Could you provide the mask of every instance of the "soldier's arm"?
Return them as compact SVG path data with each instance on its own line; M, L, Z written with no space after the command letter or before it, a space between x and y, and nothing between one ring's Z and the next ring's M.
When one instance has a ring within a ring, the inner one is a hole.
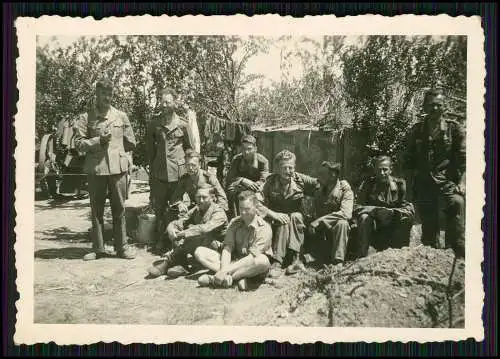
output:
M195 146L194 143L191 142L191 138L189 134L189 132L188 125L184 125L183 127L182 125L183 137L183 147L184 151L191 149L195 150Z
M310 196L314 195L315 192L318 184L318 180L317 179L307 175L303 174L299 174L299 175L302 179L304 183L304 194Z
M269 161L264 156L260 156L260 159L262 164L259 163L259 166L261 166L260 171L260 177L258 182L259 186L263 186L267 177L270 173L269 165Z
M455 138L453 142L454 146L454 153L456 153L457 159L457 164L458 168L457 168L460 179L462 180L464 175L466 171L466 135L464 127L460 124L457 124L456 129L456 133Z
M124 133L123 138L125 152L130 152L134 150L136 146L136 141L135 137L134 132L129 119L127 115L125 113L123 116Z
M79 116L75 121L74 126L74 136L75 146L77 151L85 153L98 151L102 150L100 135L92 138L89 137L88 128L88 115L85 113Z
M230 193L234 192L236 188L241 182L243 178L244 177L237 176L237 162L239 161L235 157L231 163L229 170L226 176L226 188L229 193Z
M209 178L209 182L214 188L216 192L217 200L219 205L226 211L229 209L228 202L226 194L223 189L218 180L216 176L212 175Z
M411 171L414 167L415 162L416 158L415 135L415 127L412 127L406 136L405 141L405 149L403 155L403 159L402 163L404 171Z
M152 164L156 156L155 130L154 120L150 120L147 127L146 140L147 156L150 169L151 171Z
M263 186L262 193L262 201L258 201L257 208L258 213L263 219L267 216L272 217L274 213L269 207L268 209L271 187L271 182L270 177L268 177L265 182Z
M206 223L200 224L194 224L184 231L185 238L189 238L196 237L208 234L212 232L225 226L227 222L227 217L223 209L216 209L213 213L211 217Z
M400 201L394 209L395 215L401 219L404 218L414 218L415 212L413 204L407 200L406 195L407 191L406 190L406 182L404 179L400 179L397 184L398 188Z

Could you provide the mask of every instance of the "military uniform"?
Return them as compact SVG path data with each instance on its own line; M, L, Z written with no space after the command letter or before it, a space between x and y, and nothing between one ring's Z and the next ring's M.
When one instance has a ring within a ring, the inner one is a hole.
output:
M315 218L314 222L320 222L315 234L311 239L311 243L306 243L306 246L314 252L315 249L321 254L327 255L329 260L333 262L343 262L345 258L349 236L350 228L349 222L352 216L354 201L354 194L348 182L344 180L339 180L332 186L323 186L318 184L314 198ZM322 248L326 238L327 249Z
M157 233L160 235L164 233L166 224L164 216L169 202L179 180L185 172L185 150L191 147L188 129L188 122L183 119L174 113L171 122L167 123L166 119L161 114L157 114L148 125L146 142L147 146L148 159L150 170L150 194L153 204L157 221Z
M304 242L304 230L305 226L303 212L304 214L303 201L305 195L314 195L318 181L316 179L300 173L295 172L293 175L289 184L283 184L280 174L272 174L267 178L263 188L264 205L271 210L277 212L285 213L290 216L290 220L288 224L272 223L273 233L273 255L275 260L282 264L289 249L296 253L300 253Z
M226 179L226 186L227 194L229 198L230 208L234 215L239 214L237 196L243 191L249 189L242 183L244 179L248 179L258 184L262 188L269 173L269 161L262 155L256 152L252 161L248 162L241 153L235 156L232 161Z
M172 203L175 203L183 200L183 195L187 193L190 200L190 206L195 203L195 195L197 191L202 185L207 184L211 185L214 189L216 193L216 203L227 212L228 208L228 203L226 195L216 176L208 173L207 171L200 169L195 179L193 179L189 173L185 173L180 179L174 192L171 199Z
M212 203L208 209L203 214L196 206L189 210L186 216L177 220L173 221L168 225L167 230L170 239L173 240L173 231L185 231L184 243L179 247L174 250L173 257L178 258L193 253L198 246L204 246L209 247L214 240L222 243L227 229L228 219L224 209L216 203Z
M405 159L405 169L412 172L413 188L413 200L416 204L422 224L422 243L426 245L437 246L440 232L439 219L439 212L442 208L446 217L446 245L452 247L458 253L464 253L465 239L465 198L458 187L465 172L466 154L466 138L465 131L461 124L454 120L442 119L439 128L432 134L425 116L423 121L416 124L410 131Z
M127 245L125 214L125 207L124 203L127 195L127 174L131 165L127 153L135 148L136 144L135 137L127 115L111 106L105 115L98 113L97 109L93 109L79 116L75 123L75 145L78 151L86 153L83 169L88 176L88 181L91 209L93 232L93 249L97 252L104 252L103 219L105 201L109 190L113 221L114 245L118 254L122 253ZM109 130L111 134L111 138L108 143L101 144L100 136Z
M197 247L202 246L212 248L213 240L219 243L218 249L222 247L222 242L227 229L228 219L224 209L216 203L212 203L205 212L201 212L197 206L191 208L185 216L177 220L170 222L167 228L167 232L171 241L175 248L168 252L164 261L159 265L151 267L148 271L150 275L157 276L165 274L168 268L178 265L183 267L187 266L187 254L193 255ZM174 239L174 232L184 231L185 235L182 244L178 245Z
M400 248L409 245L410 234L414 219L415 210L412 204L406 200L406 183L404 179L390 176L387 183L378 181L376 177L372 177L363 182L360 188L356 208L355 206L354 214L357 224L357 234L356 238L357 256L362 257L367 256L370 243L376 250L383 250L390 247L395 248ZM392 218L388 218L388 223L382 222L373 212L373 207L381 207L393 210Z

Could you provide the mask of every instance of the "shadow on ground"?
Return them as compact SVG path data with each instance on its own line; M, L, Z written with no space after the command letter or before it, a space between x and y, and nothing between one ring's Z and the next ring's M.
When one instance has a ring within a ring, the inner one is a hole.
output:
M89 242L90 240L88 232L80 232L74 231L66 227L59 227L54 229L46 230L41 232L41 237L45 240L56 240L60 241L81 242Z
M90 249L86 248L76 247L68 247L64 248L56 248L42 249L35 252L35 258L44 259L81 259L85 254L89 253Z

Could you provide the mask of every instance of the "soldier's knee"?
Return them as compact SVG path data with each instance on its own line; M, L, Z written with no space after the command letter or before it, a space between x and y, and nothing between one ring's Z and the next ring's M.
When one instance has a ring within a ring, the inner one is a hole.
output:
M338 220L334 227L341 228L349 229L349 222L346 220Z
M267 256L263 254L261 254L254 258L254 265L264 270L270 268L270 262Z
M302 224L304 222L302 214L298 212L294 212L290 214L290 218L292 222L296 223L300 223Z
M194 258L199 261L200 259L203 260L207 255L207 248L201 246L196 248L193 254Z
M368 214L364 213L359 216L359 222L362 223L371 222L370 216Z

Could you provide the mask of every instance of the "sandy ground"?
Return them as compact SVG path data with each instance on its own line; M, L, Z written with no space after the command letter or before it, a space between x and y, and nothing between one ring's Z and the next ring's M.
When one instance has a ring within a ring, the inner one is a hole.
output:
M160 258L149 252L144 245L136 245L137 258L133 260L110 258L85 263L81 257L91 249L88 235L90 206L87 200L58 201L44 200L35 202L35 323L55 323L221 325L226 324L296 326L397 326L420 327L442 326L445 321L435 311L444 312L442 283L433 287L419 283L409 283L406 277L418 277L419 271L427 273L428 277L438 282L446 283L452 256L451 251L424 249L418 243L418 226L412 236L412 248L384 251L368 257L351 267L351 271L369 267L373 269L370 273L360 273L343 280L335 280L325 285L318 285L314 270L291 277L283 276L276 280L268 280L259 287L247 292L239 292L237 288L223 289L199 288L195 278L179 278L171 280L163 278L147 279L146 269ZM136 215L148 202L148 190L145 184L135 183L127 204L129 216L128 227L132 233L136 223ZM397 277L379 275L374 271L388 265L397 268ZM463 267L458 278L457 291L463 288ZM455 311L459 319L462 308L459 304ZM406 267L413 272L401 277ZM437 305L430 303L434 298L441 300ZM333 294L335 288L340 288L341 295ZM105 217L110 219L109 206ZM334 277L329 271L326 276Z

